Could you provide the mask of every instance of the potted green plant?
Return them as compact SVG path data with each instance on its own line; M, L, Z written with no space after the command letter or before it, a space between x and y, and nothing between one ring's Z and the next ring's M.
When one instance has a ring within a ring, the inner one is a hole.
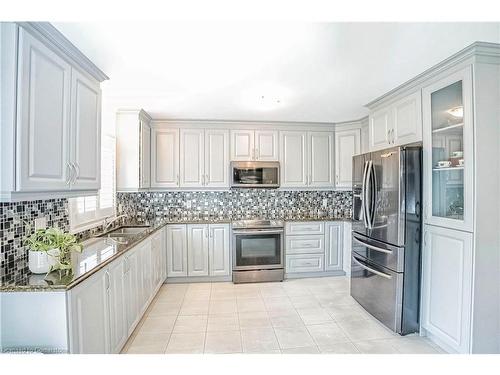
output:
M32 273L47 273L56 270L71 270L71 251L81 252L82 246L74 235L67 233L57 228L39 229L25 240L29 248L29 268Z

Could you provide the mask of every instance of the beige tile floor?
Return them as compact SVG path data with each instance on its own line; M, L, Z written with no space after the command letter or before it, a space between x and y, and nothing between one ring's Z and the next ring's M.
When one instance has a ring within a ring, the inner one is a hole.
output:
M378 353L431 354L443 352L425 338L416 336L400 337L387 329L367 313L349 294L349 280L345 277L330 277L289 280L279 283L245 284L217 283L164 284L132 336L123 349L123 353L151 354L170 353L272 353L295 354L322 353Z

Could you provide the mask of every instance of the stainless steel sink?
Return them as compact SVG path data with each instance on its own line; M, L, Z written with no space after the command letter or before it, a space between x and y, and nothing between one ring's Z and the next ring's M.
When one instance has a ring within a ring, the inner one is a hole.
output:
M122 237L133 236L139 234L143 232L149 228L148 226L123 226L125 227L120 227L111 231L101 235L100 237Z

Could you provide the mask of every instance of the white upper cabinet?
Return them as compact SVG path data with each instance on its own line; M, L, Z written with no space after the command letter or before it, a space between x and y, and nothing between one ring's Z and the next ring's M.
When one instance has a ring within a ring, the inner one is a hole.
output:
M151 187L156 188L170 188L179 186L179 130L177 129L158 127L154 126L152 129L151 162Z
M280 168L281 172L281 180L280 185L283 187L304 187L308 186L308 168L307 145L307 132L299 131L280 131L280 160L281 164Z
M19 48L17 118L18 130L17 191L40 191L47 190L59 191L70 190L74 174L74 167L70 163L70 104L71 66L60 56L21 27L19 33Z
M466 231L473 232L474 168L472 96L472 69L468 67L443 77L424 87L422 91L423 105L423 121L424 131L423 135L424 203L424 223Z
M254 153L255 149L254 144L254 130L231 130L230 134L231 138L231 161L241 161L254 160Z
M275 161L279 160L278 143L278 131L268 130L255 130L255 160L262 161Z
M134 191L151 188L151 139L152 135L151 128L151 119L149 115L142 110L118 110L116 117L116 166L117 172L116 179L117 191Z
M278 131L272 130L231 130L231 161L250 161L254 160L265 161L276 161L279 159L278 144Z
M209 260L208 237L208 226L205 224L193 224L191 225L187 225L187 235L188 257L188 276L209 276Z
M100 82L108 78L50 24L25 22L20 24L4 22L0 24L2 39L0 46L2 81L0 88L2 135L0 139L1 158L0 201L12 201L68 197L95 194L100 187L100 157L101 99Z
M205 160L204 178L203 180L206 187L229 187L229 131L216 129L205 129Z
M338 188L352 188L352 157L355 155L360 153L361 139L361 133L360 129L354 129L352 130L343 130L335 132L335 186Z
M148 120L141 120L140 125L140 188L149 188L151 185L151 129Z
M101 93L99 84L76 69L72 69L72 75L71 86L72 90L71 97L71 114L72 154L71 158L76 170L76 174L73 185L75 189L82 190L96 190L100 188L101 140Z
M334 178L333 165L334 167L333 153L334 133L330 132L280 131L280 137L281 187L333 187L334 182Z
M204 186L204 159L205 155L204 150L204 129L180 129L180 185L184 187L197 187Z
M397 146L420 141L422 140L422 104L421 91L419 90L387 106L372 112L369 117L369 143L370 151L379 150L393 146Z
M334 174L333 170L334 162L333 158L334 154L333 148L334 142L334 136L332 132L308 132L309 158L309 174L308 179L309 183L308 185L312 187L333 186L334 182Z
M473 255L473 249L472 234L433 226L425 225L424 234L423 264L422 277L422 327L452 350L461 353L468 353L470 349L470 336L471 322Z

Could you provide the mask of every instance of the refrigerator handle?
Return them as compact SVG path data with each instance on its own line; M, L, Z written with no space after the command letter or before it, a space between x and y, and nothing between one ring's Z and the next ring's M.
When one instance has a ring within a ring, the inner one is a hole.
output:
M370 165L371 171L370 175L371 179L371 191L370 189L371 194L371 198L370 205L371 205L370 216L371 221L370 222L370 229L373 229L373 227L375 223L375 211L377 195L376 182L376 174L375 167L372 160L371 160Z
M362 188L361 197L362 195L361 206L362 210L363 220L365 228L368 228L367 216L366 203L366 177L368 166L369 161L365 161L363 174L362 183Z
M372 161L371 160L367 162L366 175L364 182L365 187L364 192L363 200L363 204L366 220L365 226L369 229L372 229L372 224L371 226L372 221L371 214L371 207L368 207L368 190L366 186L367 184L371 184L372 165ZM371 190L369 194L372 194ZM370 202L371 206L372 202Z

